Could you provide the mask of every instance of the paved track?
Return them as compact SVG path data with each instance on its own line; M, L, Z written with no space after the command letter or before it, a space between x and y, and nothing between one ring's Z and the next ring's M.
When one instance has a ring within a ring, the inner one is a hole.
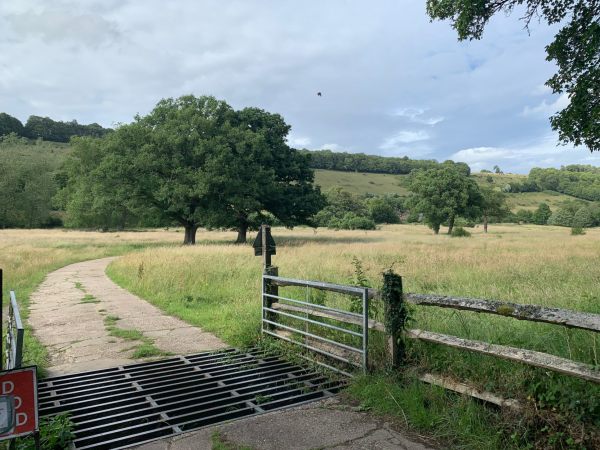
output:
M50 359L49 375L54 375L113 367L143 360L132 358L134 351L143 342L122 339L110 335L105 322L106 316L116 316L120 319L113 324L120 329L138 330L160 350L173 354L188 354L228 347L223 342L213 335L164 313L144 300L119 287L106 276L105 269L114 258L104 258L69 265L49 274L31 297L30 316L28 320L36 337L48 348Z

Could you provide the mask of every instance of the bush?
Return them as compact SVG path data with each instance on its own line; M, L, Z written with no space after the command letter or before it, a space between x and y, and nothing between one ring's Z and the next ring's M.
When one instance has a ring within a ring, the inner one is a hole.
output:
M331 228L351 230L361 229L364 230L374 230L376 227L375 223L370 217L356 215L355 213L349 212L340 220L331 220L329 227Z
M461 217L459 217L455 219L455 227L463 227L474 228L476 224L474 221Z
M571 235L584 235L586 234L584 229L582 227L576 226L571 228Z
M549 225L555 225L569 227L573 226L574 215L570 209L565 207L561 207L560 209L551 215L548 221Z
M462 227L458 226L458 227L453 228L451 235L453 237L470 237L471 235L471 233L466 230Z
M573 222L572 223L573 227L577 227L584 228L590 227L594 225L594 218L591 211L588 207L584 206L577 210L573 218Z

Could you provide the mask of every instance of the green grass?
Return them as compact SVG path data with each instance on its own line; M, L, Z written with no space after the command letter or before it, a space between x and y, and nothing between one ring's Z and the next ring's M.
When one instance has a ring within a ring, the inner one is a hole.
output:
M134 359L147 358L151 357L168 356L172 354L170 352L166 352L161 350L155 346L150 342L145 342L136 347L131 357Z
M390 417L402 428L409 429L432 437L441 443L444 448L456 448L477 450L519 448L518 442L511 442L510 437L503 433L504 420L501 412L487 407L469 398L453 394L441 388L424 384L410 376L402 377L380 374L355 379L347 391L348 395L359 404L361 410L371 412L384 417Z
M347 172L315 169L315 184L319 185L323 191L336 187L341 187L345 190L357 194L367 194L365 193L379 194L394 193L402 196L406 196L410 193L406 187L407 175L380 174L355 172Z
M93 303L100 303L100 300L99 300L92 295L88 294L85 294L85 295L80 302L80 303L84 304Z
M110 336L116 337L124 340L128 340L132 341L137 340L143 340L144 336L142 332L136 329L124 329L109 325L106 329L109 333Z
M348 284L354 277L353 258L360 260L366 277L375 288L379 285L382 271L391 266L404 277L406 291L503 300L527 304L537 304L600 313L600 229L592 229L584 236L570 236L568 228L512 225L492 225L487 236L479 229L472 230L472 238L460 240L441 235L435 236L422 225L383 226L379 231L338 231L299 229L291 230L275 229L273 233L278 246L274 262L283 276ZM123 257L109 266L108 274L117 283L148 300L168 313L216 334L230 344L240 346L256 343L260 335L260 260L253 257L250 246L227 245L218 238L224 234L215 233L195 248L152 249ZM421 342L409 342L407 365L422 371L448 375L499 395L528 403L528 397L535 398L544 412L556 409L570 424L585 423L589 430L600 425L600 388L590 383L526 366L481 355ZM413 307L411 326L470 339L531 349L599 366L600 347L594 333L502 317L424 307ZM462 403L458 400L435 412L439 416L430 427L465 449L481 446L480 433L491 448L511 441L510 435L517 433L511 445L519 446L532 428L528 425L522 430L509 427L497 430L501 435L494 438L494 415L478 424L479 407L477 403ZM332 305L345 301L334 295L318 298L298 288L280 288L281 295L320 300ZM404 398L413 395L414 385L400 384L403 395L393 395L404 409ZM383 335L370 337L372 355L382 354ZM421 429L419 410L407 414L411 427ZM567 426L563 424L545 434L556 437ZM453 427L461 427L460 434L448 432ZM423 386L420 395L425 396L429 387ZM389 389L399 381L388 381ZM145 268L140 277L140 264Z
M108 327L114 327L117 321L121 319L117 316L115 315L107 315L103 320L105 326Z

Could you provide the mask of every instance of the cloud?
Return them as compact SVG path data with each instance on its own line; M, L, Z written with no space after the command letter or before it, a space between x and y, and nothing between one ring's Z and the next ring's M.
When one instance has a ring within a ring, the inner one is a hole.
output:
M339 144L333 143L325 143L327 144L323 144L319 149L324 150L341 151L342 149L342 148Z
M422 130L414 131L406 130L402 130L389 137L384 139L379 148L383 150L393 150L401 147L405 144L428 140L430 137L428 133Z
M527 173L531 167L556 167L569 164L600 164L600 155L592 154L581 148L574 148L570 146L557 146L555 134L551 133L533 142L525 142L508 147L477 147L462 149L451 155L451 159L467 163L474 170L489 169L495 165L499 165L503 170L519 173Z
M443 121L444 121L444 117L439 116L429 117L423 117L427 109L417 108L399 108L394 111L393 114L395 116L407 118L410 122L415 123L428 125L433 126Z
M523 30L516 11L510 16L498 15L489 23L483 40L457 43L455 30L446 22L429 22L421 0L381 0L376 8L367 3L342 0L294 2L287 0L180 0L176 2L117 0L21 0L0 2L0 109L25 121L32 114L107 126L117 122L129 123L136 113L147 114L161 98L190 94L215 96L238 108L253 106L281 114L294 129L289 145L320 148L320 143L335 143L337 149L374 154L447 159L462 149L514 149L516 142L531 147L551 131L547 115L562 104L541 87L557 68L545 60L545 47L553 38L560 26L538 26L530 35ZM559 165L566 151L558 151L553 156ZM513 157L514 168L526 164ZM480 159L481 152L466 156Z
M309 146L311 142L311 139L307 137L299 137L289 136L287 140L288 145L294 148L305 148Z
M525 106L521 113L522 117L528 117L532 116L539 117L546 117L550 116L559 111L567 107L570 102L569 98L567 94L562 94L554 101L549 103L545 100L533 107Z
M60 41L67 41L72 44L94 46L114 42L120 37L120 33L114 23L98 15L88 14L76 14L66 11L44 11L39 13L32 12L10 15L6 17L8 23L12 28L18 40L23 40L33 37L38 37L47 42Z

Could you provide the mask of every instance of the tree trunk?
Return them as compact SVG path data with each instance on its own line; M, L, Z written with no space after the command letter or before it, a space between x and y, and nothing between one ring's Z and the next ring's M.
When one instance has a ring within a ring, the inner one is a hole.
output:
M448 235L450 235L451 234L454 227L455 218L453 214L449 219L448 222Z
M184 245L195 245L196 235L196 231L197 233L198 226L194 224L194 225L190 224L186 224L185 227Z
M432 225L432 227L433 230L435 235L438 235L439 233L440 228L440 224L436 224Z
M244 222L244 223L239 226L237 230L238 232L237 238L235 243L237 244L241 244L246 243L247 239L247 236L248 224Z
M488 217L489 216L485 215L483 217L483 225L484 233L487 233L488 231Z

